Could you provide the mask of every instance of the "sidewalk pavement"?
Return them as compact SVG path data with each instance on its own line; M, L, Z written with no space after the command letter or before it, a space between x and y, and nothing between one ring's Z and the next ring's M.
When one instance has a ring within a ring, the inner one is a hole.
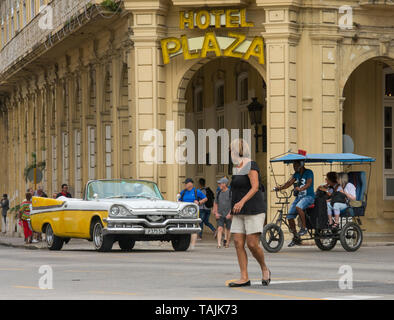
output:
M19 248L23 248L33 250L37 250L42 249L47 250L46 242L44 241L36 243L29 244L25 244L23 238L17 237L9 237L2 233L0 236L0 246L5 246ZM365 247L390 246L394 246L394 234L364 234L364 237L362 246ZM94 250L92 242L82 239L71 239L70 243L67 244L67 248L71 249L90 250ZM155 241L150 242L145 241L136 243L136 248L145 249L155 247L166 247L171 245L165 242ZM207 234L202 242L204 243L208 243L212 242L213 246L216 242L216 241L211 234ZM315 246L314 241L304 241L303 246ZM285 241L284 247L287 247L287 241Z

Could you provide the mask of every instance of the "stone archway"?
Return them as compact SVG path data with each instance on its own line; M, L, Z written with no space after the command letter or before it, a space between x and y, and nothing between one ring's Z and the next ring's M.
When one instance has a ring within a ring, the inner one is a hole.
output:
M185 93L187 87L194 74L202 67L211 61L221 58L219 57L209 57L207 58L198 60L196 63L192 61L187 63L184 61L182 69L180 69L174 82L178 84L176 88L176 93L175 95L177 99L183 100ZM266 71L265 66L258 63L256 59L252 59L247 61L240 59L236 60L243 61L250 65L255 68L266 83ZM180 60L183 61L181 55L176 58L178 61L176 62L180 63L179 59Z
M385 123L385 119L394 111L394 91L392 97L385 92L389 81L394 84L394 80L388 80L385 74L393 74L392 79L394 78L394 58L375 56L370 52L359 57L354 63L355 67L353 71L348 70L348 77L342 88L343 96L343 133L353 140L355 153L373 157L377 160L372 169L369 191L367 213L363 220L368 232L394 232L394 221L390 216L394 203L394 197L387 197L385 187L387 179L394 176L393 161L386 153L393 150L391 145L394 132L392 128L394 118L389 116L390 120ZM361 166L356 170L364 170L368 172L368 167ZM387 136L390 130L391 135Z
M261 78L263 83L266 84L266 71L265 66L258 64L257 60L251 59L247 61L241 59L220 57L208 58L191 61L184 61L183 57L180 56L173 58L172 64L168 66L170 72L167 73L167 82L171 84L167 90L168 94L170 89L172 100L167 100L167 110L172 110L171 114L167 114L167 119L172 119L175 123L175 129L187 128L186 113L187 101L186 92L194 76L208 64L219 60L223 61L236 60L238 63L246 65L256 72ZM179 165L168 165L167 170L168 175L175 182L173 188L169 185L169 193L178 193L186 174L185 166ZM254 135L254 128L250 134ZM265 101L259 101L266 105ZM260 135L262 130L260 126ZM261 137L259 143L261 146Z
M341 96L343 95L343 91L347 82L355 70L365 62L372 59L378 60L392 66L394 69L394 54L382 54L378 47L368 50L361 53L357 51L353 50L349 51L346 55L342 60L350 61L350 63L345 65L342 70L342 74L340 76L340 80L339 85Z

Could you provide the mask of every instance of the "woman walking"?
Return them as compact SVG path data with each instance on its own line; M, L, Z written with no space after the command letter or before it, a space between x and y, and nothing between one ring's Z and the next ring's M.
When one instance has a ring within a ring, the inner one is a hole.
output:
M27 192L26 195L26 200L23 201L20 206L19 213L19 218L22 222L23 230L24 230L25 242L26 244L31 243L32 243L32 236L33 234L31 229L30 228L27 220L30 218L30 208L32 196L31 192Z
M271 273L266 265L263 251L260 245L260 236L264 225L266 209L261 181L259 168L256 162L250 159L250 150L248 145L244 139L237 139L232 142L230 148L232 160L235 166L231 183L232 199L232 213L233 217L231 229L231 233L234 234L234 242L236 250L241 274L241 278L234 282L229 283L229 287L237 287L250 286L250 282L247 268L248 260L245 248L245 242L250 251L261 267L262 275L262 286L268 286L271 280Z

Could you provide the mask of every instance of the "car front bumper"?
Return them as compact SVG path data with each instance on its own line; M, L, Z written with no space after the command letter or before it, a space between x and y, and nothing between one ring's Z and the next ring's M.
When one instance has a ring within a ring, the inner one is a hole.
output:
M161 235L192 234L201 232L200 224L202 220L198 218L194 219L168 219L162 222L151 222L144 218L131 218L127 219L115 218L108 218L103 220L107 225L103 231L104 235L114 234L133 235L138 235L157 236ZM154 230L165 229L165 233L157 233L147 234L147 229Z

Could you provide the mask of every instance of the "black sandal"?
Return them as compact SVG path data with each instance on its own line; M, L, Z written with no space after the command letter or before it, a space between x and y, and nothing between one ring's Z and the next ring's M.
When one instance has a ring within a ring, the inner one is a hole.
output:
M333 229L338 229L339 228L339 224L338 223L334 223L329 226Z

